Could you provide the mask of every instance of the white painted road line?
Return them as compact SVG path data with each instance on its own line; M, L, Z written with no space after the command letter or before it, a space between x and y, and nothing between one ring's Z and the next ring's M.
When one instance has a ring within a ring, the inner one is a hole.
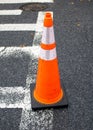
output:
M39 10L38 15L36 26L36 32L42 32L43 26L43 21L45 12L40 11Z
M17 3L15 4L22 3L36 3L34 2L38 3L36 2L40 3L38 2L43 3L53 3L53 0L0 0L0 4L10 4Z
M23 87L19 86L17 87L0 87L0 108L22 108L24 104L21 99L24 98L24 93L25 91ZM17 99L14 98L15 96L16 98Z
M29 24L26 23L22 24L0 24L0 31L35 31L36 29L35 28L36 24Z
M22 11L23 10L0 10L0 15L21 15Z
M43 11L39 12L38 11L38 15L36 27L35 35L33 40L33 44L32 45L34 46L39 45L41 41L40 42L41 39L43 26L43 20L45 12L41 12Z

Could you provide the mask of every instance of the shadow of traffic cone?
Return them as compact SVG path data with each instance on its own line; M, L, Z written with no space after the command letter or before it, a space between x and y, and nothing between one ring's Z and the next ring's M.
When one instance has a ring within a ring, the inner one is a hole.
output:
M56 44L54 34L53 26L53 22L52 18L51 13L46 13L45 15L44 22L44 26L42 38L42 41L40 45L40 53L38 63L38 68L36 82L35 88L31 86L32 95L32 109L39 109L43 108L58 107L67 106L67 102L65 94L62 87L61 87L59 71L58 66L58 61L56 51Z

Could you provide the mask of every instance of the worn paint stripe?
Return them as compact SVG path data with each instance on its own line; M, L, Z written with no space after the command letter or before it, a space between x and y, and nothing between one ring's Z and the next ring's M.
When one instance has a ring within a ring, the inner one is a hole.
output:
M23 10L0 10L0 15L21 15L22 11Z
M0 87L0 108L20 108L24 107L24 105L22 101L24 97L24 95L25 89L23 87L19 86L15 87Z
M38 16L37 21L35 35L33 40L33 44L32 45L34 46L38 46L40 44L42 35L43 25L43 20L45 12L41 12L43 11L39 12L38 11Z
M0 24L0 31L35 31L35 28L36 24Z
M43 3L49 3L47 2L52 3L53 3L53 0L0 0L0 4L7 4L20 3L30 3L37 2L40 3L38 2Z

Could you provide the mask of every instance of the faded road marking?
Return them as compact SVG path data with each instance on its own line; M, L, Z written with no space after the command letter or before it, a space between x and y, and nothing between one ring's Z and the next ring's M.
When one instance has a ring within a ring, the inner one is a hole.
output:
M48 3L53 3L53 0L0 0L0 4L6 4L17 3L15 4L20 3L30 3L39 2L37 3L41 2L39 3L45 3L50 2Z
M22 108L23 104L24 105L22 101L24 97L24 93L25 91L23 87L19 86L17 87L0 87L0 108Z
M21 15L22 11L23 10L0 10L0 15Z
M0 31L35 31L35 28L36 24L0 24Z

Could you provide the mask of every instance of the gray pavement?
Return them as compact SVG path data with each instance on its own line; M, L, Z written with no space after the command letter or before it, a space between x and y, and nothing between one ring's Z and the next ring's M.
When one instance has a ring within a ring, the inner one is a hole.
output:
M93 13L93 2L86 0L79 1L79 0L74 1L68 0L60 0L62 1L55 0L53 4L49 4L49 8L44 11L53 11L54 17L54 24L55 34L57 46L57 53L59 62L60 76L62 80L66 93L68 100L68 108L62 109L53 109L41 111L33 112L28 108L32 107L27 104L29 104L26 99L26 93L28 94L28 100L29 98L29 89L28 91L29 84L35 82L36 73L37 67L37 58L35 55L36 48L33 48L33 41L35 32L31 31L27 31L21 32L23 31L9 32L0 32L0 130L92 130L93 128L93 68L93 16L92 11ZM24 11L21 15L17 16L0 16L0 24L5 23L36 23L38 12ZM0 5L0 9L18 9L22 4L15 4L11 5ZM36 39L39 45L40 40ZM17 89L21 91L17 92ZM8 105L11 104L11 106Z

